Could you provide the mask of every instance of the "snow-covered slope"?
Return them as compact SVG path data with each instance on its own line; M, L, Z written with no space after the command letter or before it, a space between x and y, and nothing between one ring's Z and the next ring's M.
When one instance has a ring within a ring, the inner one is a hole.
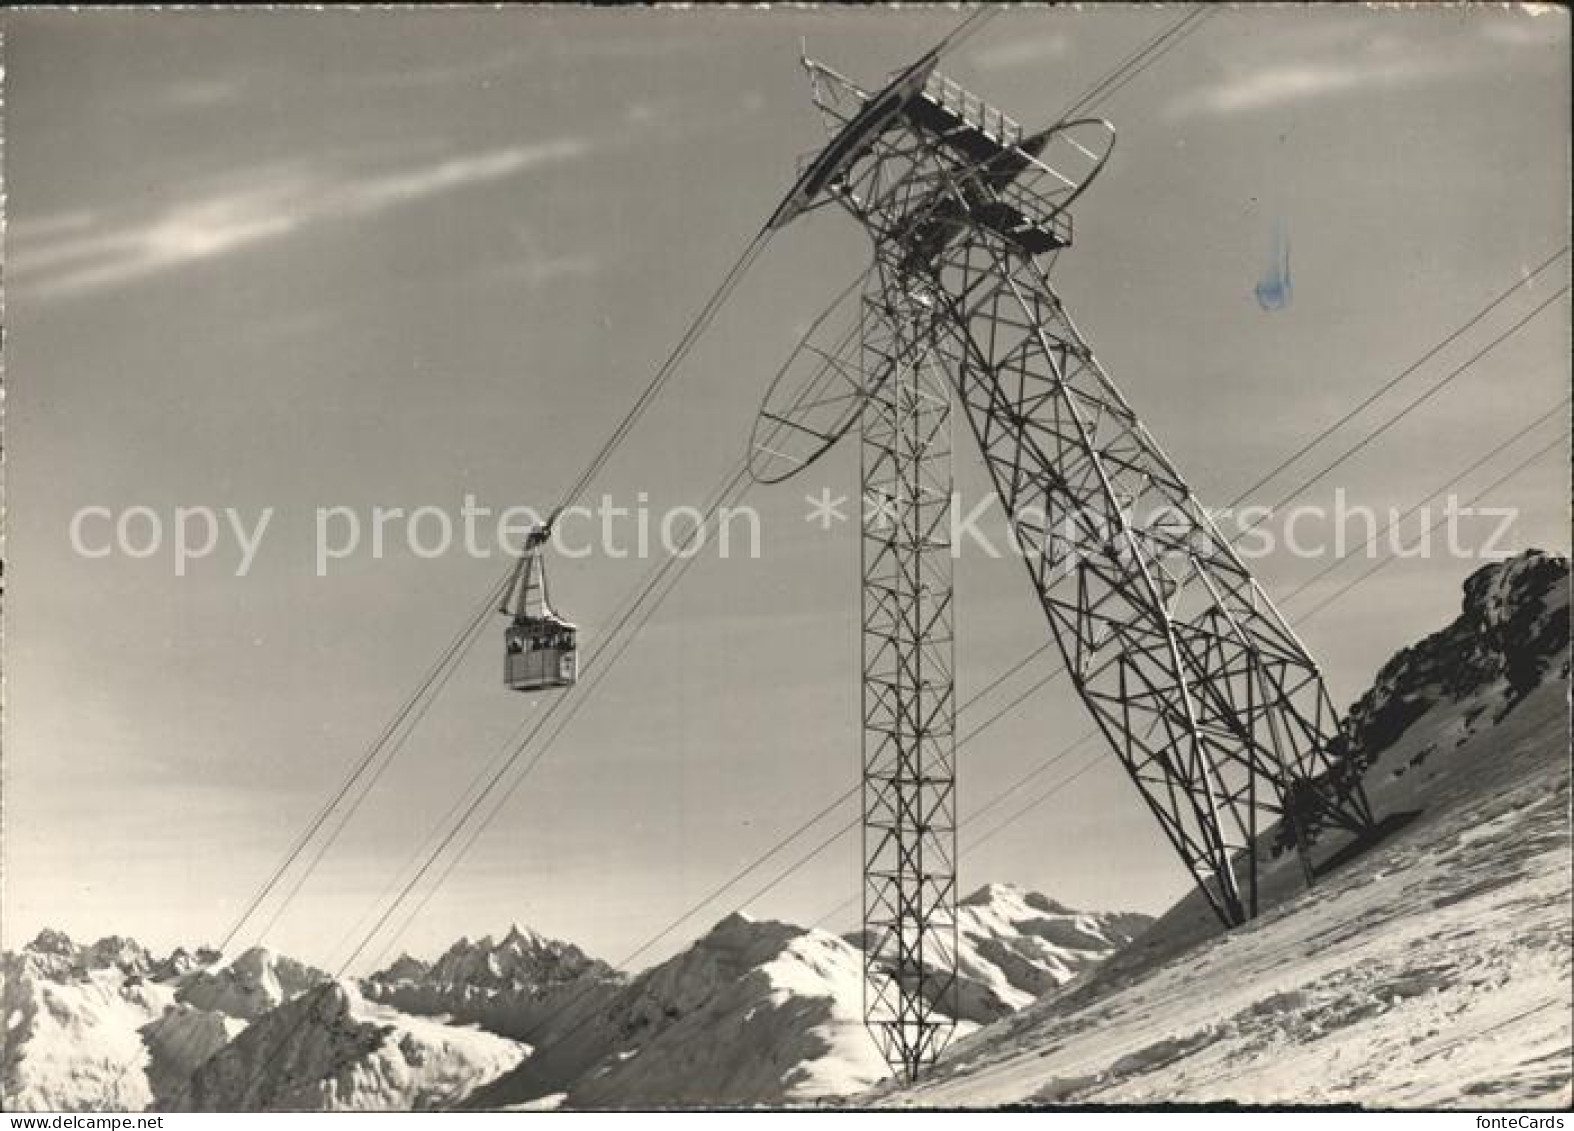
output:
M733 914L682 953L640 975L599 1007L582 1013L577 1023L509 1076L474 1096L472 1106L510 1106L555 1096L570 1107L792 1104L856 1091L885 1076L885 1067L861 1025L862 954L847 941L825 932Z
M362 999L356 989L347 983L323 983L264 1014L206 1060L166 1105L175 1110L428 1110L451 1106L482 1084L513 1068L530 1052L527 1046L480 1031L413 1017Z
M410 1013L473 1022L494 1033L535 1044L547 1043L562 1026L565 1014L604 998L624 984L625 978L575 946L515 925L500 939L459 940L431 965L403 954L388 968L361 982L363 996Z
M1162 1102L1359 1103L1376 1106L1556 1105L1569 1103L1574 970L1571 966L1568 567L1564 560L1532 553L1479 572L1466 583L1463 614L1452 626L1396 656L1349 716L1348 729L1374 757L1366 778L1378 813L1395 817L1387 838L1326 875L1311 893L1287 894L1262 918L1227 935L1195 933L1195 908L1184 900L1138 943L1093 976L961 1041L925 1083L910 1092L874 1092L870 1102L945 1105Z
M155 1108L170 1103L186 1086L193 1072L212 1055L245 1029L247 1022L243 1019L197 1008L185 1003L174 1003L166 1008L161 1015L140 1029L141 1038L148 1051L146 1073Z
M0 1013L6 1025L0 1052L0 1097L6 1110L139 1110L153 1099L146 1070L147 1053L138 1031L172 1003L172 990L136 977L129 978L113 967L86 970L75 947L68 952L53 948L54 940L46 939L43 951L29 949L0 957Z
M244 1029L248 1021L320 982L327 976L291 959L259 948L245 953L226 967L199 968L198 961L216 964L217 952L200 948L195 956L180 948L166 958L157 958L134 940L113 935L84 947L58 931L46 930L19 952L0 957L0 1012L7 1021L0 1050L0 1098L9 1110L136 1110L166 1101L184 1086L194 1068Z

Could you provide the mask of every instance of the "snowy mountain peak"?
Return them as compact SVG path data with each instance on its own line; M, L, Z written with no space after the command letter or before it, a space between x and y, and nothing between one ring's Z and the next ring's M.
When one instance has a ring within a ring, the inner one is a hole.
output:
M990 903L1005 899L1009 899L1020 893L1021 889L1017 885L1003 882L992 882L982 886L959 900L959 905L970 906Z
M414 976L437 985L493 990L535 988L571 981L589 972L609 969L574 945L514 924L499 941L489 935L473 942L463 937L427 968ZM412 974L407 961L401 969L390 968L374 975L372 980L389 984L409 979Z
M548 941L545 937L530 929L522 927L516 922L511 924L503 941L504 945L523 946L538 946Z
M262 971L273 964L277 953L265 946L257 945L247 949L233 959L229 965L231 969L238 971Z
M390 982L398 982L411 981L425 976L430 969L431 964L406 953L402 953L379 975Z
M607 964L589 956L576 946L515 924L499 941L489 935L476 940L461 938L430 964L404 954L388 967L363 980L362 989L368 998L416 1015L439 1015L478 1024L492 1032L534 1044L543 1039L542 1026L560 1023L565 1003L579 1000L604 985L621 985L621 978Z
M1122 949L1153 923L1147 915L1123 912L1078 912L1040 893L1009 883L990 883L959 901L957 910L958 976L953 994L933 1004L963 1021L987 1023L1020 1009L1038 997L1065 984ZM881 952L889 955L889 939ZM858 945L860 935L851 936Z
M240 978L259 983L272 979L290 994L300 992L327 979L327 975L323 972L264 946L253 946L238 956L228 965L228 970Z
M735 910L716 923L713 927L713 931L729 931L743 929L759 920L744 910Z
M1463 585L1465 610L1476 614L1483 624L1494 627L1506 622L1530 600L1536 600L1568 577L1568 561L1560 556L1536 549L1529 549L1514 557L1483 568L1467 578Z
M87 946L78 945L65 932L46 927L21 951L19 957L34 973L55 979L84 977L90 971L113 968L129 974L145 975L152 971L156 965L151 954L136 940L117 935L107 936Z
M185 947L177 947L166 958L155 963L154 976L162 980L172 979L188 973L198 965L197 959Z
M148 950L135 940L117 935L113 935L100 939L82 952L82 960L89 969L96 969L112 967L125 971L145 974L154 967L154 959Z
M46 927L24 948L39 954L48 954L74 957L78 948L65 932Z
M78 947L65 933L46 927L15 956L20 969L47 978L62 979L70 977L74 971L80 972Z
M718 922L680 957L707 971L705 977L729 978L768 961L785 950L796 940L813 935L821 935L830 940L834 936L776 920L756 919L742 912L733 912Z
M177 994L177 999L197 1008L243 1018L255 1018L329 979L326 973L261 946L254 946L237 957L227 966L218 969L204 968L194 970L185 977Z
M992 882L981 887L959 901L959 907L995 907L1032 910L1051 915L1064 915L1075 914L1070 908L1042 894L1008 882Z
M717 921L698 941L697 945L719 948L730 948L739 944L752 945L762 938L780 939L788 935L805 933L804 928L774 920L756 918L743 911L734 911Z

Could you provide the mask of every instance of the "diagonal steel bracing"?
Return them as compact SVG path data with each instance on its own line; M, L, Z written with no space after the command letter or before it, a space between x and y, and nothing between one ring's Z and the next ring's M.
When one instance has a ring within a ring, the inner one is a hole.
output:
M1071 241L1070 207L1103 168L1114 139L1107 122L1071 121L1034 135L937 73L930 58L910 67L874 96L820 64L805 61L832 141L805 169L772 224L834 201L859 222L873 242L875 263L863 301L859 354L864 520L862 532L863 789L867 1022L892 1068L910 1079L943 1048L952 1033L956 984L956 856L950 410L957 402L1006 509L1028 576L1073 683L1139 794L1219 918L1232 926L1257 914L1260 838L1275 822L1311 881L1310 844L1323 826L1365 831L1372 819L1359 779L1337 745L1337 719L1316 664L1097 361L1049 281L1049 265Z
M1241 923L1257 911L1257 836L1273 819L1319 820L1360 831L1371 821L1361 790L1338 781L1333 748L1336 716L1312 659L1102 369L1067 314L1040 263L990 237L969 235L952 244L935 263L937 285L950 299L941 352L956 384L960 402L1013 524L1030 577L1078 691L1209 902L1227 924Z

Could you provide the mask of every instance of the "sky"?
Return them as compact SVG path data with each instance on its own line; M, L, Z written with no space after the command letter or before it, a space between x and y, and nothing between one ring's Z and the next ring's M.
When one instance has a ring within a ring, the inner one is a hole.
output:
M799 46L871 87L957 24L957 10L446 9L422 11L7 11L5 19L5 271L4 946L17 946L48 923L85 938L122 932L158 947L217 940L500 573L500 555L420 557L398 537L317 570L318 509L549 506L582 470L824 135L798 61ZM1251 499L1274 503L1536 307L1551 305L1297 500L1406 508L1544 414L1524 439L1462 481L1467 498L1558 436L1569 379L1568 257L1532 273L1568 243L1568 17L1555 9L1331 7L1221 11L1098 108L1119 131L1112 163L1075 208L1075 244L1054 266L1054 281L1101 361L1207 505L1229 500L1518 281L1520 291ZM859 772L856 524L808 524L808 497L856 491L856 444L844 444L795 481L749 492L763 528L760 558L705 552L394 948L425 954L520 921L615 961L851 785ZM849 218L822 209L781 232L591 491L627 506L701 505L740 457L769 378L812 319L869 258ZM265 932L266 915L240 936L331 965L418 845L543 701L500 687L500 619L463 664L338 842ZM1015 881L1077 906L1161 911L1189 882L1109 752L1083 747L963 830L961 887ZM1007 10L945 60L943 71L1029 126L1043 123L1179 14L1179 8ZM1284 605L1345 706L1394 650L1451 619L1476 558L1442 552L1399 560L1312 617L1297 618L1368 567L1348 562ZM957 564L958 693L964 703L1048 639L1021 564L966 553ZM1053 681L992 723L959 753L959 802L965 815L1082 735L1088 718L1064 681ZM670 952L740 904L756 915L849 928L859 866L856 839L842 838L770 893L751 894L817 842L810 837L662 940L644 960ZM86 508L150 508L168 528L178 508L230 508L247 531L273 508L246 573L231 529L179 576L169 544L146 557L78 554L70 524ZM1567 450L1560 445L1482 502L1515 509L1503 546L1569 550ZM592 649L652 562L600 554L552 563L553 598ZM964 735L1003 709L1055 666L1050 649L962 713ZM1288 593L1330 563L1277 551L1252 563L1270 593ZM958 435L957 488L970 503L986 496L983 468ZM1053 786L1055 793L972 851L969 842ZM1482 515L1461 528L1475 548L1500 524Z

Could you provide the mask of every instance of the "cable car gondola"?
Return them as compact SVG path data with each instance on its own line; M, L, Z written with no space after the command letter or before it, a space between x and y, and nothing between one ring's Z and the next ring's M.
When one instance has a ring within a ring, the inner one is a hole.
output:
M571 686L577 681L577 627L554 612L549 604L544 551L551 529L550 524L531 531L499 611L513 618L505 632L505 656L504 683L509 689L524 692L558 689ZM514 607L509 609L508 596L514 598Z

